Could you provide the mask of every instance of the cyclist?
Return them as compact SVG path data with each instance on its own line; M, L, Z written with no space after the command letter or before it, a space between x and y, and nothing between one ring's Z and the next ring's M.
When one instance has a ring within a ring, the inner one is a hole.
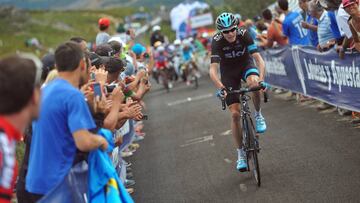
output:
M236 168L241 172L246 170L247 164L244 151L242 148L242 129L240 125L240 106L239 95L227 95L226 91L230 88L235 89L240 89L242 78L247 84L250 87L258 86L259 82L263 81L265 74L265 64L261 56L258 52L257 47L252 39L248 30L244 27L238 28L238 19L231 13L223 13L216 18L216 27L219 32L214 35L211 46L212 48L210 70L210 76L214 83L218 89L218 93L225 97L228 106L232 117L231 126L233 135L237 145L238 158ZM261 113L260 102L260 92L254 92L253 97L253 102L255 107L256 133L261 133L265 132L266 128L265 120ZM220 66L221 81L218 76L218 70ZM255 59L258 69L254 64L253 59Z
M195 62L194 55L195 48L194 47L191 43L191 39L185 39L183 42L182 54L182 58L184 65L183 76L183 80L186 81L186 84L189 85L191 84L190 80L188 77L190 73L190 65L191 65L195 72L196 77L200 78L200 72L199 74L198 68Z

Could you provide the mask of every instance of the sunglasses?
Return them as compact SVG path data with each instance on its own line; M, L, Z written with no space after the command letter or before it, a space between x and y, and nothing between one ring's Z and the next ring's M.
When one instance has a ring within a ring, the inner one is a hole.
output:
M233 32L238 28L235 27L229 30L222 31L223 34L227 34L231 32Z

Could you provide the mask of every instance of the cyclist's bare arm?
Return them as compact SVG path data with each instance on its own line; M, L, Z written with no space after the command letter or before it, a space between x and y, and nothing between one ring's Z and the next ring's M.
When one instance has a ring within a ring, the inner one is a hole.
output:
M265 63L263 59L260 54L256 52L257 53L253 53L252 56L255 60L259 71L259 81L264 81L265 75Z
M211 63L210 66L210 72L209 70L210 77L217 88L220 89L224 88L224 86L218 76L219 63Z

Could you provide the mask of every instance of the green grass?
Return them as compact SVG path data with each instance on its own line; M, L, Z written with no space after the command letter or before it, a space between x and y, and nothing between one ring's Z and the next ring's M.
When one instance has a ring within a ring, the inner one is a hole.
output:
M19 19L8 17L0 19L0 26L2 30L0 33L0 56L6 55L20 51L32 52L36 50L28 48L24 45L26 40L34 37L38 39L45 48L56 48L56 46L74 36L80 36L89 41L94 41L98 31L97 22L100 17L108 16L113 20L110 29L110 33L114 33L118 22L122 22L124 17L136 11L134 8L116 8L107 10L58 11L24 11L25 18ZM44 54L43 52L39 52L38 55ZM64 26L67 29L63 29Z
M0 57L6 55L15 53L16 51L25 52L35 52L38 56L42 56L46 51L35 50L35 48L29 48L25 46L25 40L32 38L37 38L46 50L53 49L54 51L59 44L66 41L75 36L80 36L91 42L95 41L96 34L98 31L97 22L99 18L105 16L110 17L112 23L109 32L111 34L115 34L117 23L122 22L125 16L130 15L136 12L137 8L113 8L115 9L99 10L64 11L24 11L24 16L13 18L8 17L0 19L0 26L2 30L0 33ZM163 33L169 37L170 41L173 41L175 37L175 33L171 30L169 22L164 22L161 24ZM143 43L149 44L149 31L138 40Z

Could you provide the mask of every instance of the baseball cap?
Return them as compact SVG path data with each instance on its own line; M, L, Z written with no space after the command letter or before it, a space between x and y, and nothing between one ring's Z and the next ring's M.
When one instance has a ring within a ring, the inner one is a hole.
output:
M140 55L146 51L146 48L142 45L138 43L137 43L132 47L132 51L137 55Z
M105 18L100 18L98 22L99 27L100 26L104 26L106 27L110 26L110 20L109 19L104 17Z
M97 45L95 52L97 54L100 56L112 56L114 54L114 50L112 48L110 44L102 44L98 46Z
M358 0L342 0L343 8L347 7L353 4L358 3Z

